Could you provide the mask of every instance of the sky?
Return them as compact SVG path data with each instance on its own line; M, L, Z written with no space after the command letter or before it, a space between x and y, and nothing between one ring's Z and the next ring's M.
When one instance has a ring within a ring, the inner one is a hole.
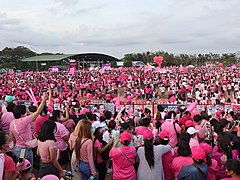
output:
M133 0L38 0L0 0L0 49L7 47L25 46L39 53L46 52L59 53L73 53L96 52L112 55L118 58L123 58L124 54L150 51L151 52L162 50L177 54L182 53L193 54L213 52L214 53L233 53L240 50L240 0Z

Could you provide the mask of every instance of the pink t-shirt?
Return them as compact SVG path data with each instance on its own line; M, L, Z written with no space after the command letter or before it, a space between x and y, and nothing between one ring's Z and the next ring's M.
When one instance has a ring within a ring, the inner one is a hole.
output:
M174 179L176 180L178 179L178 175L181 170L183 166L185 166L193 164L193 162L192 157L187 156L189 157L187 157L179 156L175 158L174 157L172 164L172 168L174 175Z
M172 166L174 150L172 150L168 152L164 154L163 153L162 159L162 163L164 172L164 176L165 180L172 180L173 178Z
M103 144L98 141L100 140L96 140L94 144L94 148L99 148L97 147L103 148ZM103 162L103 160L100 154L98 152L97 155L97 163L99 163Z
M74 131L75 126L75 122L71 119L68 120L61 123L66 127L70 134L71 133Z
M28 116L13 120L10 124L10 132L12 133L16 140L16 144L14 145L21 147L26 147L25 142L33 139L32 135L31 128L32 117L31 116ZM17 131L15 130L17 129ZM16 129L15 128L16 126Z
M75 134L71 133L69 139L68 143L69 141L69 145L71 150L75 148L75 142L77 138L78 137L73 135Z
M143 135L144 131L145 131L149 128L143 126L139 126L135 128L135 130L136 136L141 135Z
M116 180L134 180L136 176L136 173L133 165L131 165L135 163L134 159L136 155L136 151L135 147L131 146L120 146L119 148L121 149L122 153L120 152L118 148L112 148L109 154L109 157L112 158L113 164L113 179ZM132 164L121 154L124 153L127 158L132 162Z
M214 159L212 159L212 165L210 166L208 166L208 171L207 180L216 180L215 172L217 172L219 170L217 161Z
M97 171L95 171L95 167L93 157L93 141L90 139L86 140L85 138L83 139L82 139L81 143L83 143L80 150L80 160L84 161L82 162L87 162L89 163L92 174Z
M199 146L199 144L198 140L197 140L194 138L190 138L190 140L189 144L190 148L194 147L195 146Z
M5 112L7 113L3 113L1 119L1 124L0 126L2 127L2 131L6 133L7 134L9 134L9 127L11 122L15 119L13 113L11 112Z
M175 147L178 142L177 136L176 132L174 128L173 120L169 119L168 119L162 124L161 129L164 130L168 131L170 136L169 137L169 145L173 147ZM177 132L179 132L180 134L181 129L179 125L176 122L175 125Z
M68 145L62 138L69 135L69 132L64 125L58 122L56 122L57 130L56 134L55 132L56 144L57 148L61 151L63 151L67 149Z
M44 142L42 142L38 140L38 151L42 161L45 163L51 162L50 161L50 149L56 149L56 143L52 140L47 140Z

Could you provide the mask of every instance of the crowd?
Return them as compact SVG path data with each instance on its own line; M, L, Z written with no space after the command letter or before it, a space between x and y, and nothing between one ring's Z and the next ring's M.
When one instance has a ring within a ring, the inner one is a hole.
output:
M130 97L144 99L154 99L158 89L163 88L162 92L168 91L169 101L175 97L175 101L188 102L196 101L201 104L203 100L213 98L216 94L220 94L212 103L220 104L229 101L239 101L239 70L197 68L184 71L172 68L166 73L160 74L151 70L147 72L141 69L133 71L127 69L107 71L102 73L85 71L72 75L62 73L50 74L46 72L42 73L28 73L0 76L1 94L4 101L4 105L1 110L0 129L0 179L9 180L14 179L31 180L39 178L47 180L66 178L66 170L71 170L74 179L80 179L84 180L93 179L103 180L110 176L115 180L165 180L185 179L192 180L200 179L216 180L220 179L229 180L240 179L240 114L232 111L219 111L212 117L205 111L200 112L181 107L176 111L165 112L162 106L158 104L156 114L152 116L151 110L146 108L137 110L124 108L113 114L101 105L96 105L91 111L87 104L80 104L79 99L83 97L90 98L101 98L111 102L113 98L109 93L118 94L119 87L124 88L124 95L131 104ZM28 107L13 103L19 100L29 99L27 91L31 87L37 102Z
M164 69L164 71L157 71L153 69L135 68L121 68L115 69L99 71L81 70L72 75L67 72L50 73L52 72L28 72L4 75L0 75L0 86L1 84L0 94L2 98L6 95L10 95L15 96L17 100L29 100L28 94L26 94L26 90L32 89L38 101L41 97L41 94L47 91L49 84L53 91L53 97L69 102L73 99L77 102L82 98L107 100L105 102L112 102L118 93L122 93L118 89L122 89L123 93L124 101L131 104L134 99L140 100L144 99L150 101L155 101L161 98L167 98L169 103L184 103L196 101L200 104L211 104L240 103L240 98L239 79L240 73L239 69L208 67L191 68L187 69L171 67Z

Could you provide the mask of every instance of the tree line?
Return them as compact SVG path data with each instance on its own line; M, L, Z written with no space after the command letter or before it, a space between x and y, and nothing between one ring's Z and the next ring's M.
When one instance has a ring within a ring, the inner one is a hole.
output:
M162 66L177 66L181 65L185 66L189 65L200 66L204 65L207 63L217 64L222 63L226 66L233 64L237 64L237 59L235 53L215 54L211 52L207 54L181 54L177 55L164 51L160 51L154 52L146 51L148 52L136 53L129 53L124 55L124 57L120 60L124 61L124 67L132 67L132 61L141 61L145 63L154 64L153 59L156 56L163 56L163 61ZM26 63L21 62L21 59L33 56L48 55L55 55L52 53L47 52L39 54L26 47L22 46L18 46L13 48L6 47L0 51L0 69L6 68L17 69L24 69L28 68L31 69L31 67L26 67ZM115 67L117 62L111 62L111 65ZM60 54L59 52L55 54Z
M148 63L152 65L157 63L154 63L153 58L156 56L161 56L163 57L163 61L162 66L177 66L181 65L186 66L190 65L199 66L206 65L206 63L210 64L217 65L221 63L225 66L229 66L232 64L237 64L238 58L237 58L235 53L213 54L215 53L201 54L192 54L194 55L188 54L183 54L175 55L171 53L164 51L151 52L147 51L148 52L138 53L133 53L125 54L122 60L124 61L124 66L128 67L132 66L132 61L141 61L145 63L146 64Z

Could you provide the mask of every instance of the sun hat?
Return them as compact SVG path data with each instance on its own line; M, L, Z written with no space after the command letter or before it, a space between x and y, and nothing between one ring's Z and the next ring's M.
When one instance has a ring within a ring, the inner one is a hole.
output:
M98 128L100 127L104 127L105 125L99 121L95 121L92 123L92 127L94 131Z

